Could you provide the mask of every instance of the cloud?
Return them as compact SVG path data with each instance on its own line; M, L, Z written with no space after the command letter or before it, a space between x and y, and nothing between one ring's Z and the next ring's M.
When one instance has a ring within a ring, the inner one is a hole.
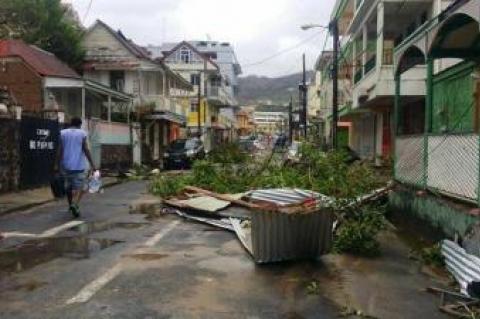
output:
M222 0L94 0L84 23L87 27L97 19L101 19L116 29L121 29L124 34L140 44L160 44L164 42L174 42L183 40L204 39L209 37L213 40L231 42L235 47L238 58L245 65L262 60L296 44L309 37L320 30L301 31L299 26L306 23L328 24L329 14L336 0L244 0L240 1ZM304 51L307 55L308 67L311 68L322 47L324 34L315 37L309 42L262 64L244 68L244 73L271 76L283 75L301 70L301 56ZM81 18L85 17L90 0L64 0L72 3Z

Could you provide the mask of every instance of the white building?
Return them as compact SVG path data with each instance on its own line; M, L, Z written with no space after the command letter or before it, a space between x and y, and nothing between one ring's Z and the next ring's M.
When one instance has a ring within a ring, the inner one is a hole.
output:
M129 39L120 31L116 31L98 19L87 31L83 39L83 45L86 51L85 60L83 67L83 72L86 79L93 80L118 91L127 93L133 96L134 111L142 118L141 138L143 160L147 162L158 161L162 159L161 153L168 143L178 138L181 134L181 128L186 124L186 114L188 105L176 95L184 96L193 89L190 83L163 64L152 59L146 50Z
M194 86L194 91L189 95L191 107L188 116L188 126L193 134L197 134L198 126L202 128L202 137L208 150L218 142L225 140L232 135L235 130L235 118L234 109L237 105L236 94L238 90L238 75L241 71L232 47L227 43L220 44L212 42L193 41L189 42L185 41L178 43L168 43L161 46L148 46L148 50L154 58L166 64ZM200 116L197 112L199 97L198 90L200 90Z
M257 132L267 134L286 133L288 129L288 106L280 106L266 105L264 106L257 106L253 115L256 129Z

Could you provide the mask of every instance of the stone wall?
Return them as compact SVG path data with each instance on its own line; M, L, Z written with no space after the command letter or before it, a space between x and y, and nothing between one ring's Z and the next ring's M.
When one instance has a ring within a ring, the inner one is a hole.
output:
M18 190L19 186L20 172L20 149L19 151L20 137L19 128L20 126L18 121L10 119L4 119L0 118L0 139L1 143L0 150L0 193Z
M101 144L101 163L102 169L110 169L114 170L121 171L129 169L132 165L132 149L130 145L113 145Z

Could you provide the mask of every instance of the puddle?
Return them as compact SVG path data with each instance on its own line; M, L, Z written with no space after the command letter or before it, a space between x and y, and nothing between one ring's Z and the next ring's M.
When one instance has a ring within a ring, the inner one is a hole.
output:
M101 232L114 229L137 229L150 224L146 223L131 223L125 222L117 223L113 223L105 221L101 222L90 222L78 225L69 229L69 231L73 231L84 235Z
M25 242L19 246L5 250L0 250L0 272L20 272L50 261L60 257L64 257L76 259L81 259L88 258L97 252L121 242L107 239L94 239L83 237L60 237L58 238L53 238L37 239Z
M137 214L146 215L146 220L154 220L159 218L165 215L162 211L163 207L162 207L156 203L141 203L131 208L130 209L130 214Z
M136 254L128 255L124 255L124 257L126 257L142 261L152 261L161 259L165 258L169 256L168 254L160 254L148 253L145 253L141 254Z

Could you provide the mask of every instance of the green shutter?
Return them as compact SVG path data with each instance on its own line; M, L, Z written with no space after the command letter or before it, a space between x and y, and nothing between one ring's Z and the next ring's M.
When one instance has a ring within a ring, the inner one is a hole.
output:
M443 133L447 132L456 133L467 133L473 131L474 103L474 81L471 75L473 70L473 65L466 63L462 63L434 76L433 93L432 122L432 133Z

